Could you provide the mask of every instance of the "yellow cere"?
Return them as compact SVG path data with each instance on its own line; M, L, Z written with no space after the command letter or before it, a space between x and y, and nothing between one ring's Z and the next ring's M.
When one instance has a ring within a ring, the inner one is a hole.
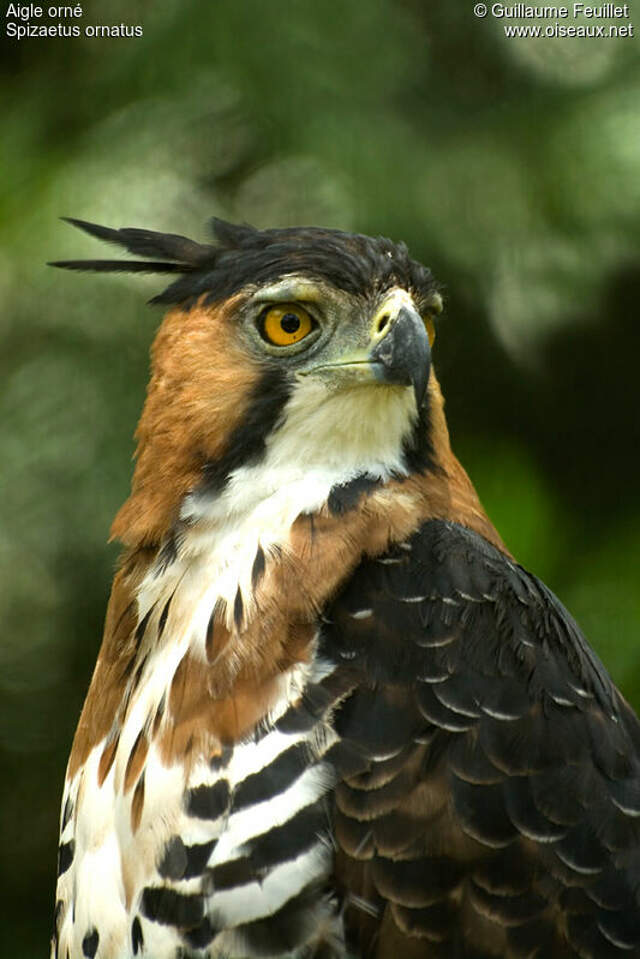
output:
M264 314L262 328L264 338L273 345L280 346L287 346L295 344L307 336L313 328L313 322L311 316L304 308L297 304L289 304L285 303L270 307Z

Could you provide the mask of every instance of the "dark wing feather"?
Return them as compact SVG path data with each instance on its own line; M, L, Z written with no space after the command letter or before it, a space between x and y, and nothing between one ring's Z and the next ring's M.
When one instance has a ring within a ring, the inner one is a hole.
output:
M335 795L335 832L338 845L338 878L346 893L348 927L363 955L445 957L640 957L640 725L564 607L540 582L473 532L448 521L429 521L407 542L381 559L365 561L328 612L323 639L325 652L353 673L354 688L334 718L343 744L333 752L339 768L343 754L346 767Z

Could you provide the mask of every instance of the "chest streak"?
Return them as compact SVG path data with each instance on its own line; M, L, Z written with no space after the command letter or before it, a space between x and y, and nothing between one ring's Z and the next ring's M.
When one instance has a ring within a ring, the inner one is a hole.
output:
M177 947L206 948L209 955L254 955L253 943L263 951L267 924L275 956L306 945L328 926L338 926L334 901L324 891L333 864L326 796L335 779L327 754L337 739L331 725L331 711L341 694L331 665L317 655L316 623L294 603L278 616L260 597L256 580L272 577L289 548L282 527L295 521L286 509L271 524L254 522L236 530L203 526L183 542L180 554L165 570L150 569L138 592L137 652L118 714L108 735L91 750L87 760L66 785L61 843L66 850L58 885L58 938L73 957L85 955L83 943L96 932L101 944L96 956L136 956L138 942L160 959L174 955ZM274 631L286 631L276 642Z

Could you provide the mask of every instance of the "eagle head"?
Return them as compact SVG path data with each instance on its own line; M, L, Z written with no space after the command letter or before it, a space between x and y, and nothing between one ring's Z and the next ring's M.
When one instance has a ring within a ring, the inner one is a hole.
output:
M226 490L225 515L247 506L247 497L266 498L297 474L308 483L324 472L343 485L358 477L383 481L425 468L433 454L429 420L430 393L438 392L430 361L434 317L443 307L432 272L411 258L404 243L315 227L260 230L213 220L214 245L202 245L182 237L135 229L114 230L73 219L72 223L96 237L118 244L150 261L67 261L54 264L75 270L174 272L180 276L152 301L170 306L152 347L152 372L145 406L137 431L137 462L130 496L113 523L113 535L131 546L161 542L176 523L193 521ZM239 472L262 465L250 483L238 483ZM234 498L230 493L241 484L244 490Z

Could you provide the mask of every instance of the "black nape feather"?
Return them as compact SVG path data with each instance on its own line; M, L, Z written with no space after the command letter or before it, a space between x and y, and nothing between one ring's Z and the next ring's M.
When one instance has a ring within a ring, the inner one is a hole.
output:
M52 266L79 271L181 274L179 278L150 301L154 303L190 305L204 295L208 303L225 299L247 285L269 282L293 272L329 281L335 287L354 294L365 294L398 285L411 291L419 302L428 303L437 287L429 270L410 258L406 246L381 237L372 237L316 227L301 227L259 230L245 224L234 224L215 218L210 221L216 244L201 244L182 236L135 228L114 229L74 218L64 217L65 221L96 238L120 246L133 255L149 260L68 260L50 262Z

